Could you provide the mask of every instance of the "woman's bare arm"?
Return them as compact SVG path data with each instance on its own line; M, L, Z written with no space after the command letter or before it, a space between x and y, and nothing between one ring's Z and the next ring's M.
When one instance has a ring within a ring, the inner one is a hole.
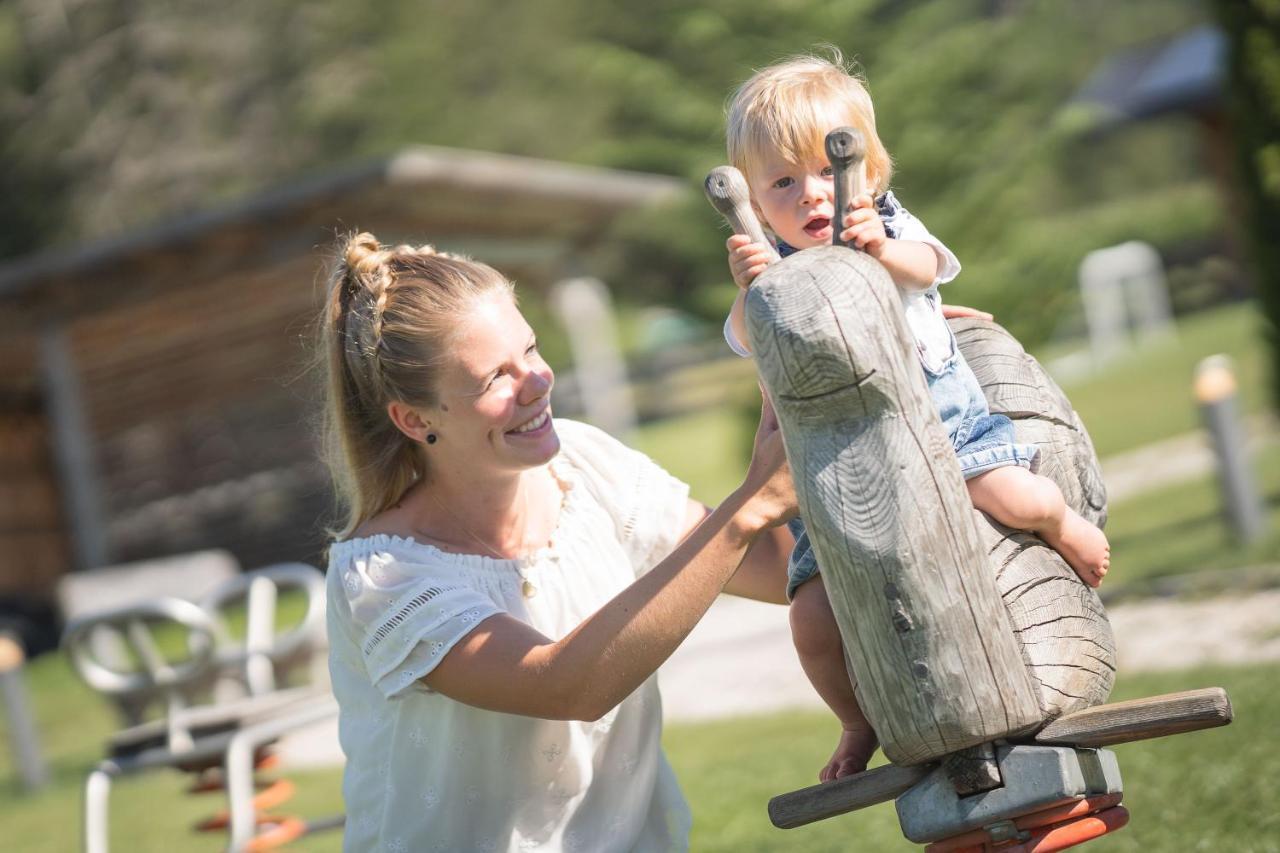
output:
M668 557L624 590L562 639L555 642L514 617L501 613L485 620L458 642L423 680L430 687L458 701L492 710L553 719L596 719L618 704L657 670L693 628L744 561L750 547L764 532L795 512L795 497L771 410L763 420L751 469L743 485L699 523Z
M725 593L769 603L786 604L786 565L795 540L786 526L777 526L762 533L756 537L739 567L724 588ZM711 514L711 508L690 498L687 510L683 538L687 536Z

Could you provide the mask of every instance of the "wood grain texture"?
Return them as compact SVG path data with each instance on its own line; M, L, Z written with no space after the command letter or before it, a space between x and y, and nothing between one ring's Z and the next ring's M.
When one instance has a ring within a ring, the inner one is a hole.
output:
M1096 747L1147 739L1226 725L1233 720L1233 709L1224 689L1213 687L1133 700L1090 708L1055 719L1034 737L1038 743Z
M731 166L717 166L709 172L704 183L704 191L710 203L727 221L734 233L748 236L751 242L771 247L772 243L767 239L750 202L749 188L744 177L739 170Z
M796 827L894 799L933 770L933 765L905 766L885 765L880 767L832 781L776 796L769 801L768 810L771 821L776 827L786 829Z
M1115 640L1103 606L1095 591L1081 582L1062 558L1035 535L1005 528L974 509L975 522L978 526L1012 629L1019 642L1039 698L1043 719L1049 719L1105 701L1114 683L1116 664Z
M997 579L997 584L1036 685L1046 720L1105 701L1115 681L1116 644L1097 592L1083 584L1060 556L1032 534L1006 529L975 510L978 527ZM1106 495L1096 454L1080 419L1057 384L1008 332L993 322L971 318L950 321L961 350L982 386L992 412L1004 414L1012 420L1018 440L1040 446L1039 473L1058 483L1069 506L1100 527L1106 521Z
M836 246L801 251L768 269L747 292L748 332L762 377L777 410L800 501L868 718L877 729L885 754L896 764L918 764L970 746L1037 728L1045 715L996 585L955 455L932 405L895 288L880 265L865 255Z
M1106 519L1106 494L1097 457L1088 434L1066 396L1038 362L1005 330L996 323L975 318L962 318L949 321L960 349L982 386L992 412L1006 415L1012 420L1019 440L1039 445L1041 450L1040 473L1054 480L1062 490L1069 505L1084 517L1102 527Z

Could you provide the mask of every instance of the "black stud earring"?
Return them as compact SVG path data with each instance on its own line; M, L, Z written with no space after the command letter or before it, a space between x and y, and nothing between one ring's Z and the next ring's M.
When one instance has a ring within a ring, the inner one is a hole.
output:
M435 444L438 439L437 435L434 433L428 433L426 437L426 442L429 444Z

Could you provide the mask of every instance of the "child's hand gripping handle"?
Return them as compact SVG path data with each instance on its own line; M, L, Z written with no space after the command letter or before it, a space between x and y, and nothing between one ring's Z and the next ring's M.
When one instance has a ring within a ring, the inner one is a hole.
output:
M835 190L835 221L832 225L833 245L853 246L839 238L844 228L844 216L851 208L854 199L865 191L865 157L866 149L864 137L858 130L850 127L842 127L831 131L825 138L825 149L833 170Z
M731 166L720 166L711 170L706 177L704 186L706 195L713 207L723 215L735 234L745 234L752 243L759 243L772 248L750 204L749 191L745 180L740 171Z

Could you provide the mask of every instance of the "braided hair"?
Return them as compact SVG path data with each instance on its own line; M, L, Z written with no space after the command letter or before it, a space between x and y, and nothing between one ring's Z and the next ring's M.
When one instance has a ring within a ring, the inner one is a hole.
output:
M464 257L436 251L432 246L382 246L373 235L364 231L342 239L329 279L329 294L320 321L319 335L327 386L324 431L325 456L346 519L329 532L339 539L349 537L361 524L396 503L410 486L429 475L427 458L415 442L394 426L386 407L394 400L420 410L438 405L438 376L451 355L453 329L478 299L498 293L514 298L513 286L493 268Z

